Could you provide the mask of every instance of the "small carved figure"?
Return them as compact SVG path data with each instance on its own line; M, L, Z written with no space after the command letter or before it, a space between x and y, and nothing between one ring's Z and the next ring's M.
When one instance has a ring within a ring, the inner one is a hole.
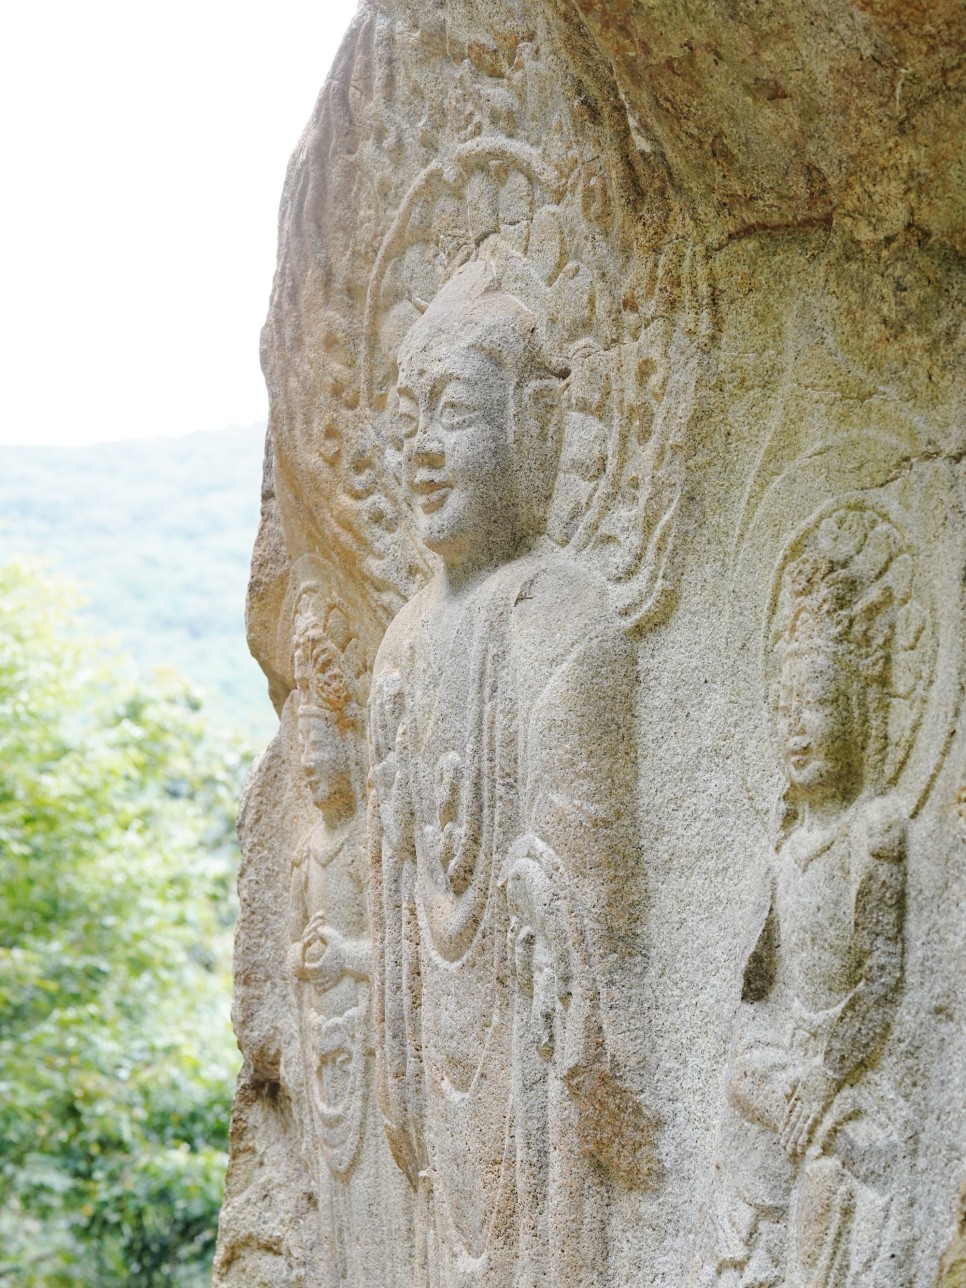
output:
M338 604L326 603L320 584L309 579L312 560L307 557L295 571L302 576L296 607L294 654L301 761L320 820L311 832L294 867L291 904L291 964L298 1011L300 1048L318 1161L320 1213L340 1285L410 1284L412 1271L405 1250L411 1246L411 1199L389 1156L373 1099L374 1061L370 985L372 952L367 913L364 829L359 807L365 783L365 747L362 737L365 667L359 641L353 638L346 613ZM372 1221L370 1207L376 1195L381 1195L387 1208L379 1222Z
M409 332L401 348L395 415L403 447L404 477L424 543L441 561L441 570L394 619L377 654L370 711L376 1000L384 1112L394 1154L417 1192L417 1283L432 1285L606 1283L603 1186L608 1170L629 1181L646 1160L646 1131L637 1101L617 1076L613 1053L616 1026L630 1021L617 976L633 932L633 912L624 896L635 775L630 703L635 671L634 654L610 611L604 583L543 536L560 451L559 374L538 353L534 316L516 299L500 290L484 261L460 269Z
M877 1067L894 1016L902 984L907 808L892 787L898 770L895 708L910 697L897 660L922 628L920 609L911 599L911 557L893 523L870 508L844 507L820 519L792 545L780 569L769 640L773 696L786 782L767 914L745 967L741 1003L730 1056L712 1202L712 1235L694 1279L701 1284L844 1288L898 1284L902 1274L890 1235L897 1158L901 1136L901 1108Z

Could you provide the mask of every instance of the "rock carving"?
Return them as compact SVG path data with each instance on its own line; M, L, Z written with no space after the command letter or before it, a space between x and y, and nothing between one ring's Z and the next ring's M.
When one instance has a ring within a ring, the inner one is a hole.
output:
M606 1250L599 1190L609 1166L643 1182L649 1165L647 1115L619 1077L608 1032L620 986L619 964L634 935L629 905L620 895L620 875L632 852L633 731L626 699L634 683L633 655L609 605L606 583L554 546L543 533L557 470L561 428L560 379L541 356L531 311L493 282L491 266L478 261L459 270L407 335L401 348L395 417L403 448L404 476L422 537L443 568L391 623L376 660L370 714L373 794L371 833L379 970L377 997L384 1110L394 1155L417 1192L417 1262L426 1283L605 1282ZM593 1119L627 1120L624 1136L594 1135Z
M300 756L314 805L321 816L296 857L292 876L290 961L298 1020L299 1045L312 1125L322 1219L341 1284L406 1284L412 1281L409 1256L411 1207L404 1185L386 1164L386 1144L374 1103L374 1043L371 1012L372 945L368 921L364 813L366 758L363 726L368 675L361 641L354 636L344 604L325 601L325 583L309 555L296 564L295 628L293 646ZM381 1191L391 1207L379 1222L372 1221L372 1197Z
M958 0L690 5L593 0L362 0L288 169L280 207L278 261L262 343L270 422L246 625L281 722L243 797L233 1020L243 1054L215 1276L217 1288L414 1283L432 1288L709 1288L917 1288L958 1281L966 1146L966 928L964 656L964 184L966 10Z
M790 546L780 564L767 643L773 707L786 776L768 910L744 969L741 1002L729 1063L721 1151L713 1197L711 1253L695 1283L786 1284L793 1288L856 1288L860 1285L903 1282L891 1201L898 1185L904 1106L876 1067L893 1021L903 980L908 803L893 788L909 750L922 697L925 611L913 598L913 554L890 520L872 508L843 507L819 516Z

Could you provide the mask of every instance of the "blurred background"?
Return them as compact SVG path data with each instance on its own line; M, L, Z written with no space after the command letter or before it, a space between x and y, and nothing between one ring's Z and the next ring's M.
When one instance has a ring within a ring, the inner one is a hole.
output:
M274 266L277 207L288 161L355 8L355 0L278 0L267 8L201 0L155 7L95 2L8 7L2 22L0 94L6 200L0 212L3 415L0 436L0 1284L18 1286L202 1285L208 1282L226 1157L231 1092L240 1059L230 1029L230 958L237 851L233 819L244 775L276 724L264 682L244 643L244 592L257 523L266 404L257 348Z

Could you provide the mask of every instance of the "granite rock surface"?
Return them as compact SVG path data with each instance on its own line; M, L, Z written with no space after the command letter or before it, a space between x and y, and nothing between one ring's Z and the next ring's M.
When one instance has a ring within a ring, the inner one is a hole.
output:
M278 265L261 349L270 402L262 517L249 586L249 638L279 713L279 733L253 771L244 800L234 1019L245 1062L238 1089L215 1284L330 1285L912 1288L962 1283L966 1124L966 747L960 717L963 682L966 8L953 1L532 0L364 0L289 166L280 212Z

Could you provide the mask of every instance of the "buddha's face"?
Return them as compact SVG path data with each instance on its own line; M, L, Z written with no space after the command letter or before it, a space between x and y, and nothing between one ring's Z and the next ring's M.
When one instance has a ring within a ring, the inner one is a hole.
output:
M400 356L396 419L403 442L404 476L423 542L449 565L482 555L500 559L522 535L510 443L513 384L506 367L475 345L437 332L432 341L405 347Z
M841 651L815 642L793 643L784 650L778 684L778 712L782 752L792 796L805 800L836 798L851 799L862 785L864 734L853 697L855 678L849 674Z

